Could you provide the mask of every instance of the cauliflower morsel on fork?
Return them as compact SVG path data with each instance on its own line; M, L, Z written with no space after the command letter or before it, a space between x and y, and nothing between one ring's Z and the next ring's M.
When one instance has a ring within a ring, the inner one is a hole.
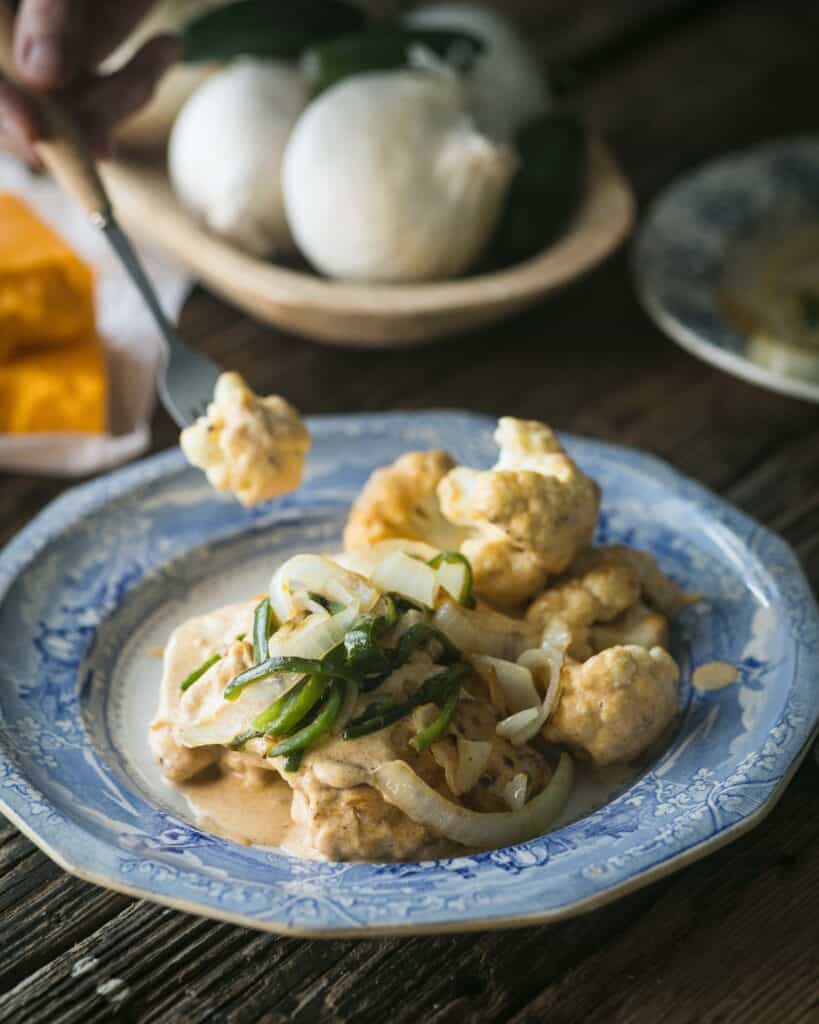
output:
M471 561L477 594L499 608L516 608L541 590L549 576L564 571L579 552L591 542L599 511L599 488L564 452L552 431L545 424L502 417L494 437L501 451L493 469L482 471L456 465L446 452L412 452L374 473L353 506L345 533L345 546L349 551L390 537L423 540L443 549L458 550Z
M207 414L181 432L180 445L190 463L204 470L211 485L218 491L232 491L242 504L249 506L295 490L301 482L304 461L310 446L309 433L297 410L284 399L278 396L258 397L237 373L223 373L217 381L213 401L208 405Z

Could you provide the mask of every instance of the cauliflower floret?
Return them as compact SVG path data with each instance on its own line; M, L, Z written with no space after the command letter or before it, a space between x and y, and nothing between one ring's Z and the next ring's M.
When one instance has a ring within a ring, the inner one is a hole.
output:
M494 437L501 449L496 467L485 472L458 466L443 451L413 452L400 457L395 463L374 472L353 505L344 538L346 550L367 546L386 538L405 538L425 541L440 549L461 551L472 563L476 593L492 605L506 609L518 606L540 590L550 574L562 572L591 539L599 510L599 488L565 454L551 430L542 423L502 418Z
M442 550L458 550L465 535L442 516L437 499L437 484L455 467L455 462L447 452L440 450L405 453L392 464L374 471L353 504L344 533L345 550L364 548L386 539L401 538L424 541Z
M591 540L599 512L600 491L596 483L584 474L561 448L553 432L541 422L501 418L495 437L501 452L494 468L485 472L458 466L444 477L437 490L443 516L469 532L460 550L471 560L478 593L493 604L507 608L520 604L542 588L549 575L562 572Z
M676 714L679 670L673 658L659 646L648 650L635 644L608 648L581 664L572 661L564 667L561 679L561 694L557 705L543 732L547 740L567 746L601 766L633 760L659 738Z
M594 652L589 640L590 627L616 619L639 600L641 592L638 575L630 566L601 564L580 576L567 579L546 591L532 603L527 612L527 621L543 629L555 616L561 618L569 628L572 640L569 652L574 659L584 660Z
M591 649L595 653L616 645L637 645L650 649L654 647L667 648L669 640L668 619L662 613L653 611L643 601L639 602L611 621L597 623L590 628L588 636Z
M237 373L223 373L217 381L213 401L208 405L207 414L181 432L180 445L190 463L204 470L211 485L218 491L232 491L243 505L249 506L291 491L299 487L305 458L310 446L309 434L296 409L279 396L258 397Z
M665 574L659 566L656 560L649 552L620 545L610 545L588 549L580 554L572 567L572 575L582 575L594 569L627 570L636 575L644 601L652 608L671 619L689 605L699 600L699 595L687 592Z

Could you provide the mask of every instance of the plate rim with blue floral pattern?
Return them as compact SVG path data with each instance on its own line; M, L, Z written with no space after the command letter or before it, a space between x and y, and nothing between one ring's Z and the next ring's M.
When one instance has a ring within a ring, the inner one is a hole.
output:
M588 439L565 437L569 452L602 484L604 498L598 540L648 547L681 583L705 593L704 601L683 615L673 643L682 671L680 727L667 748L624 792L586 816L520 846L424 863L372 864L305 861L271 849L239 846L203 831L139 787L116 745L110 692L121 662L123 641L169 597L183 601L188 589L228 560L274 557L278 545L336 540L347 506L371 470L412 448L446 447L464 463L485 467L493 461L492 421L473 413L439 411L318 417L309 421L314 441L305 482L297 493L249 511L210 491L200 473L186 466L179 451L164 452L75 488L55 500L0 552L0 810L65 870L108 888L223 920L282 933L331 937L486 929L551 921L597 907L711 852L755 825L774 805L816 733L818 710L812 684L819 669L819 612L795 555L785 542L715 495L649 455ZM715 692L694 691L689 680L696 663L732 659L739 667L738 685Z
M819 136L797 136L767 142L714 159L674 180L649 204L631 248L631 258L637 293L646 312L667 335L695 356L735 376L774 391L819 403L819 382L785 374L749 358L747 340L723 315L718 297L722 276L725 245L737 238L752 236L773 212L788 211L792 217L809 209L819 217Z

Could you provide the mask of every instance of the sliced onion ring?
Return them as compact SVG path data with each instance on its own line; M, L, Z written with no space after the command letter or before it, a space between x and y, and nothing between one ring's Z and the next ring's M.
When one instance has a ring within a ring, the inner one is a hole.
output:
M465 809L442 796L430 787L403 761L387 762L375 770L372 777L374 786L388 802L396 806L412 820L451 840L467 847L490 849L512 845L542 835L564 808L572 786L573 766L569 754L562 753L554 775L543 791L517 811L481 813Z
M474 667L483 680L490 684L494 677L502 692L504 705L510 713L518 712L526 708L539 707L541 702L534 684L531 670L522 664L485 655L473 655L471 660Z
M305 605L311 592L346 606L354 602L364 611L368 611L379 599L382 594L362 576L343 568L329 558L312 554L298 554L285 561L276 571L271 579L270 590L271 604L279 622L283 623L294 617Z
M450 599L444 599L435 612L433 624L449 638L453 644L466 654L483 654L505 659L516 658L536 641L531 626L524 621L512 618L486 608L468 609Z
M371 581L384 592L394 592L426 607L433 607L439 590L438 578L434 570L424 563L415 558L400 551L394 551L386 556L370 573Z

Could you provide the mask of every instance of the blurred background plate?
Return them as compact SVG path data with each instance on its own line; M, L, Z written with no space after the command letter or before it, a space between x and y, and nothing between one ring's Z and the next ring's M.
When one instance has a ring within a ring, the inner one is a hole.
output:
M640 299L652 319L672 338L696 356L736 376L781 393L819 402L819 380L789 375L775 367L755 361L747 338L726 318L719 299L724 274L726 247L755 234L776 219L803 223L814 217L819 231L819 137L802 137L772 142L716 160L674 182L650 205L634 245L634 271Z
M133 160L109 163L104 170L106 185L125 224L135 235L154 242L192 271L207 286L248 313L287 330L324 343L378 348L399 347L428 342L499 320L530 305L601 261L625 238L633 222L634 203L631 188L611 154L600 141L591 144L588 184L585 199L566 233L536 257L500 271L431 284L371 285L328 280L306 270L290 269L250 256L207 231L182 208L172 191L164 169Z

